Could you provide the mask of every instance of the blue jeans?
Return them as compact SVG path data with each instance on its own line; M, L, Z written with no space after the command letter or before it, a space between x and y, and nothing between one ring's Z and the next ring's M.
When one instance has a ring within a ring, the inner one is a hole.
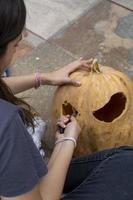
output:
M133 200L133 147L124 146L123 147L115 148L110 149L95 153L91 155L73 159L70 165L65 184L64 189L65 196L61 199L64 200Z

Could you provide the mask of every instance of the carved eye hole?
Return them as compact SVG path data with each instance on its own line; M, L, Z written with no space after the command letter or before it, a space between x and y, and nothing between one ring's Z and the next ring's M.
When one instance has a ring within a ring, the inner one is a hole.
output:
M66 101L65 101L63 105L62 103L62 113L63 115L67 115L67 114L71 115L75 117L79 114L80 115L76 109L69 103Z

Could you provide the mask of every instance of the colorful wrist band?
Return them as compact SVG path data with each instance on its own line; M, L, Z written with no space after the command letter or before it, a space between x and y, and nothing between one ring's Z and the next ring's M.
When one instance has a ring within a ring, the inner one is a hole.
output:
M35 89L38 89L42 84L41 76L39 72L36 72L35 75Z

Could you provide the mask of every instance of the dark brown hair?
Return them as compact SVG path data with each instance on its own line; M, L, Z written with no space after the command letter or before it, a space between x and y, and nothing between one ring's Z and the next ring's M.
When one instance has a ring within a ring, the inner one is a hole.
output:
M26 10L25 5L23 0L0 0L0 58L2 58L6 52L8 44L19 36L22 32L24 28L26 20ZM1 75L0 78L0 98L19 106L20 107L21 107L24 114L25 122L25 123L27 126L31 126L34 128L33 120L34 116L34 112L30 105L20 98L16 97L2 79Z

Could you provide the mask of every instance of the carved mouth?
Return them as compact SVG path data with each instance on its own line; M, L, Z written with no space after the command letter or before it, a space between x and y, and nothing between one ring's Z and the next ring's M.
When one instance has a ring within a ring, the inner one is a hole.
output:
M127 99L126 99L125 95L121 92L117 93L111 96L110 101L103 107L98 110L94 111L93 114L95 117L96 118L101 121L107 122L111 122L117 118L122 114L125 109Z

